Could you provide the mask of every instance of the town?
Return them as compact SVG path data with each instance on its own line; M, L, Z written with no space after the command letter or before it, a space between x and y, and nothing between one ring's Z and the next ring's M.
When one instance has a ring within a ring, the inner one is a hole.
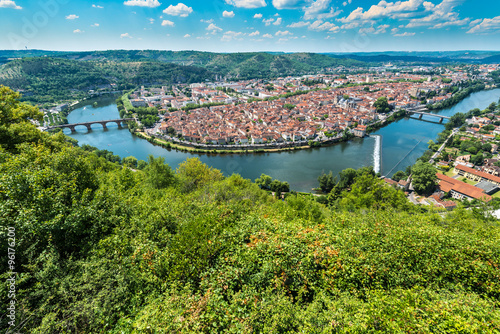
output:
M499 65L484 65L433 67L408 66L394 69L390 64L365 71L361 69L334 69L344 74L322 74L280 78L272 80L221 81L156 87L141 87L122 96L124 113L120 117L134 117L136 124L131 127L137 134L171 143L177 148L192 148L197 151L218 152L242 151L253 152L300 147L306 148L324 145L355 137L363 137L375 129L412 112L421 112L420 117L431 109L449 106L449 101L478 83L483 90L494 86L488 74L499 69ZM450 210L463 200L488 202L500 195L500 159L498 155L500 128L499 106L493 103L487 110L473 110L454 130L449 123L436 143L430 141L428 154L421 161L429 161L434 169L433 176L436 186L424 194L414 190L411 171L398 171L389 178L383 177L387 184L402 189L413 204L429 205ZM53 115L72 107L74 103L55 106L45 114ZM107 93L105 86L98 95Z
M149 135L157 136L188 147L233 149L255 147L278 147L293 144L336 142L347 135L365 137L370 126L385 122L394 113L411 109L426 110L424 106L441 103L449 99L458 90L462 89L461 84L473 80L489 81L488 74L497 69L497 65L477 66L476 75L462 67L449 68L412 67L401 73L388 67L379 67L363 73L338 75L310 75L297 78L289 77L272 80L251 80L236 82L212 82L156 88L142 88L129 94L130 104L133 108L150 107L158 108L159 122L144 131Z
M157 108L160 117L157 123L144 129L145 133L184 146L209 149L218 148L229 149L270 148L320 144L335 142L350 136L364 137L371 125L383 124L395 113L412 110L428 111L426 106L444 103L464 87L466 82L479 79L489 89L488 74L498 69L498 65L480 65L475 70L475 74L461 67L449 68L426 68L414 67L405 73L379 68L370 72L342 75L310 75L297 78L289 77L272 80L253 80L234 82L212 82L156 88L142 88L128 95L132 108ZM428 195L419 195L413 191L411 173L403 177L383 178L387 183L404 190L409 200L416 204L429 205L451 210L462 200L489 202L500 194L500 159L496 156L500 142L494 138L500 134L500 118L495 106L470 117L460 129L456 128L440 146L432 143L428 146L434 154L430 161L436 170L435 176L437 187ZM473 143L466 147L462 143Z

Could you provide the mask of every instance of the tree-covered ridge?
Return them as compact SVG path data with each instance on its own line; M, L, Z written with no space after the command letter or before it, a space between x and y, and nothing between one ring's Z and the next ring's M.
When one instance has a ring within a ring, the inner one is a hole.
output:
M21 333L286 333L302 332L315 333L402 332L415 333L492 333L500 331L500 278L499 274L500 236L497 222L474 216L471 211L459 209L447 215L436 212L422 212L408 203L400 204L398 190L384 186L368 169L344 173L339 180L343 190L335 195L334 206L328 207L307 196L289 194L284 201L275 199L257 185L236 175L226 177L195 159L188 159L174 171L160 158L151 157L142 171L136 171L111 163L91 152L68 144L63 136L37 132L26 119L35 116L32 109L16 101L17 95L2 87L0 101L1 121L2 130L7 131L0 144L0 243L6 245L7 227L16 229L16 323ZM0 276L4 282L8 275L7 253L0 254ZM7 284L0 286L0 303L7 306ZM22 140L14 139L23 133L33 133ZM1 330L6 331L7 322L0 322Z
M146 61L140 62L86 61L69 60L60 58L39 57L41 58L24 58L10 62L0 67L0 83L18 89L25 91L25 99L40 102L50 102L75 99L87 95L88 91L116 84L115 89L119 90L132 88L141 85L164 85L176 83L186 83L201 82L207 79L212 79L213 75L209 70L192 66L184 66L168 63Z
M117 89L127 89L140 85L156 85L201 82L214 79L216 75L237 79L271 78L289 75L298 75L316 73L327 68L341 65L348 66L356 65L365 67L366 63L346 59L340 59L318 54L304 53L274 55L263 52L225 54L193 51L113 50L115 51L102 51L65 53L56 53L57 57L29 57L17 59L0 66L0 84L27 91L26 99L41 102L54 102L50 100L61 100L69 96L78 97L84 92L114 83Z

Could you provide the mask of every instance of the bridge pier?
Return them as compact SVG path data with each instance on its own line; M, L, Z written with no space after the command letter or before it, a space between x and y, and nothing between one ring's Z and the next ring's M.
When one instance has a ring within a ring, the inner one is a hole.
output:
M91 125L94 124L98 123L102 125L103 129L107 129L107 123L112 122L114 122L119 126L117 127L122 128L122 123L127 121L131 121L135 119L132 118L128 118L124 119L120 119L101 121L96 121L86 122L71 124L59 125L45 128L48 130L59 128L68 128L70 129L72 133L76 131L75 127L81 125L85 126L89 132L93 131L92 130Z
M419 119L422 119L423 115L421 112L419 115Z
M444 118L441 117L439 123L442 123Z

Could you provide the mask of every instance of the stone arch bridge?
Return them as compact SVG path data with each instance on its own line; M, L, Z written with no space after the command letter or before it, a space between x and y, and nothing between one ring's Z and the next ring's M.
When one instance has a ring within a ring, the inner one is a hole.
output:
M130 121L134 121L136 119L132 118L125 118L123 119L103 120L95 121L83 122L79 123L67 124L52 126L46 128L46 130L48 130L60 128L68 128L73 132L75 132L75 127L81 125L86 126L88 131L92 131L91 125L94 124L101 124L103 128L103 129L107 129L107 123L116 123L120 129L122 126L122 122Z

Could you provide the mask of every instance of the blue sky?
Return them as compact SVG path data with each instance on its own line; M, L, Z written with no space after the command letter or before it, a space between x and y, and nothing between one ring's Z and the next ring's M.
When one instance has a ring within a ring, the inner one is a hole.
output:
M417 0L395 1L345 0L232 0L200 1L184 0L179 1L163 0L90 1L84 0L0 0L0 49L15 49L78 50L139 49L178 50L195 50L219 52L253 51L318 52L493 50L500 50L500 0Z

